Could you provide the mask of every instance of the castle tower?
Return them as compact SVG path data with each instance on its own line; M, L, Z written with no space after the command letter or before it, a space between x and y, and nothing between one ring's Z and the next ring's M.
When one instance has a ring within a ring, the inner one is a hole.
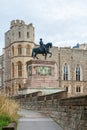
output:
M18 89L23 87L23 86L25 82L27 77L26 70L26 62L30 60L31 59L32 59L31 55L32 51L32 49L34 46L34 28L32 24L32 23L28 25L27 24L26 25L24 21L20 20L12 20L10 26L10 30L8 30L5 34L5 93L6 91L7 95L11 95L10 96L18 94Z

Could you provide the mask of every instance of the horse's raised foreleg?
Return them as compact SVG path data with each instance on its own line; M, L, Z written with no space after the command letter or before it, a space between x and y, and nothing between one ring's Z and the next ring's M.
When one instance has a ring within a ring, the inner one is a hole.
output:
M39 58L37 56L37 54L35 56L38 60Z
M52 55L51 51L50 53L49 51L50 56L49 57L53 56Z
M35 55L37 55L34 51L32 52L32 56L35 60L35 58L40 59Z
M35 57L38 59L39 59L37 56Z

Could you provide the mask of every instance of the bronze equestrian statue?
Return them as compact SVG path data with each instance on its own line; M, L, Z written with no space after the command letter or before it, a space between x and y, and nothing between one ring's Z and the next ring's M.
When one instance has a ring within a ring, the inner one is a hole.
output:
M35 60L36 57L38 60L37 54L41 54L46 57L45 58L46 60L47 54L50 54L49 58L50 56L51 58L52 54L49 50L51 47L52 49L52 43L43 44L42 38L41 38L39 43L40 45L41 46L37 48L33 48L32 52L32 56Z

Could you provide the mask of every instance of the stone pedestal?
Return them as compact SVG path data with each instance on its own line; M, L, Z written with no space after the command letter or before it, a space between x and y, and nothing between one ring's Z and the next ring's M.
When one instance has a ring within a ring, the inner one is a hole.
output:
M58 74L56 62L52 61L35 60L34 60L31 60L26 63L27 71L27 75L28 77L26 81L25 86L26 87L22 88L22 94L25 94L37 92L39 91L42 92L43 96L44 94L48 94L53 93L61 91L59 87L58 75L56 74Z
M59 85L58 82L57 70L56 63L54 61L50 61L34 60L30 60L32 61L28 61L27 64L27 72L28 78L26 82L26 87L33 88L58 88Z

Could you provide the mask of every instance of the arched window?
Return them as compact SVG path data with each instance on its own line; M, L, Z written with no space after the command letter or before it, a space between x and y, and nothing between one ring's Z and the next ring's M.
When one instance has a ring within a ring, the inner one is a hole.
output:
M18 77L22 77L22 64L19 60L18 65Z
M63 68L63 80L68 80L68 66L66 62Z
M12 63L12 77L14 77L14 63Z
M14 56L14 46L12 46L12 56Z
M28 44L26 47L26 55L30 55L30 46Z
M76 67L76 81L80 81L80 66L78 64Z
M18 45L18 55L22 55L22 46L20 45Z

